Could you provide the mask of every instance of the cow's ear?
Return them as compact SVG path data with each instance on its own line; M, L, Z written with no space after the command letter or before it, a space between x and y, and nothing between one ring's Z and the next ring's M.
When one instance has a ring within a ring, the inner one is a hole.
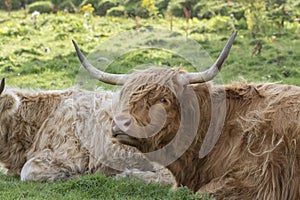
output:
M2 78L0 86L0 95L1 95L5 87L5 78Z

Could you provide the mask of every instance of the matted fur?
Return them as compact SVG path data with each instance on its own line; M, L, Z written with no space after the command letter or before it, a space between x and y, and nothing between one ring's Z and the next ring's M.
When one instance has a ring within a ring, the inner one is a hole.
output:
M182 72L181 70L152 68L144 71L139 71L132 74L131 79L126 82L122 89L120 99L121 105L120 115L128 111L133 118L132 123L142 125L152 123L149 119L149 108L157 103L163 106L167 115L167 119L161 131L155 135L147 138L135 137L131 135L125 140L114 135L113 140L136 147L144 153L163 148L174 138L178 130L181 118L181 110L178 104L178 99L183 98L189 99L185 94L185 90L192 89L197 96L198 102L190 102L190 108L199 106L200 118L198 131L191 144L183 155L179 156L177 160L166 167L174 174L178 186L182 185L188 187L195 192L206 192L218 199L300 199L300 87L267 83L265 84L253 84L243 83L221 86L215 86L209 83L185 85L179 77ZM204 158L199 158L199 152L210 125L218 123L218 119L211 114L213 104L215 111L224 110L224 101L226 113L219 112L220 116L225 115L225 121L220 138L210 153ZM161 162L160 157L150 160ZM176 155L172 152L168 152L170 157ZM159 100L166 98L168 103ZM178 144L173 150L182 147ZM142 132L135 132L140 137ZM182 137L183 141L189 137ZM183 124L184 127L192 124Z
M6 170L8 174L16 175L20 175L22 180L44 181L49 180L51 181L65 179L88 173L103 173L108 175L121 173L124 169L128 175L129 169L136 169L131 173L135 176L147 179L149 177L148 172L143 176L144 171L157 169L159 167L154 167L139 153L135 149L124 146L111 143L110 139L111 109L114 93L100 89L93 92L81 90L74 88L62 91L53 91L27 92L23 90L11 88L7 88L0 96L0 163ZM153 173L153 179L160 181L154 178L155 176L160 177L162 172L158 171L158 173ZM170 174L168 180L172 182ZM165 173L169 172L161 170Z

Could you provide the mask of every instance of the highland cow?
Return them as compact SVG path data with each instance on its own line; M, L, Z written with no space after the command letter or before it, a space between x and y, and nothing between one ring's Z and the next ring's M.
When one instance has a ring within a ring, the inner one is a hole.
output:
M111 129L113 141L135 147L143 153L151 160L163 164L171 171L175 178L177 186L187 186L194 192L203 192L208 193L218 199L300 199L300 87L270 83L258 84L241 83L228 85L215 85L210 82L218 73L228 55L237 32L234 32L214 65L206 71L197 73L189 73L180 69L151 68L124 75L116 75L103 72L98 70L89 63L74 42L80 61L93 77L111 84L123 85L120 93L118 111L113 120Z
M163 181L161 175L167 174L166 170L160 170L157 174L154 170L156 169L143 155L132 148L117 144L112 144L110 139L111 109L114 93L100 89L93 91L87 91L74 88L58 91L42 91L38 92L26 91L16 88L5 88L5 83L3 78L0 87L0 163L2 167L8 175L20 175L22 181L46 181L63 180L81 175L95 173L103 173L107 175L114 175L126 172L123 176L128 175L143 178L147 180L168 183L165 179Z

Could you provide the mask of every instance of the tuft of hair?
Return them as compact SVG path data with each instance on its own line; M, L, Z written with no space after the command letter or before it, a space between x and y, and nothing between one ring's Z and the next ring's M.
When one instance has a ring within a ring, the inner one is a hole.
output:
M151 90L158 85L163 86L167 88L172 91L176 95L181 92L182 92L183 88L182 79L179 78L180 75L187 72L179 68L165 68L153 67L145 70L137 70L133 72L129 79L125 83L121 92L120 98L124 100L129 100L132 94L137 93L139 94L140 98L142 98Z
M20 99L13 93L9 93L9 92L0 95L0 120L2 120L14 114L17 110L20 104Z

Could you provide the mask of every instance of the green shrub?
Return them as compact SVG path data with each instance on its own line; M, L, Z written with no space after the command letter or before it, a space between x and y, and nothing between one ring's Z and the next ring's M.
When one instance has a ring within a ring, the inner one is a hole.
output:
M228 10L228 14L233 14L234 16L237 20L244 19L245 19L244 14L245 16L245 11L243 7L239 4L236 5L235 3L235 6L234 6Z
M170 1L171 0L157 0L156 3L156 7L158 8L158 12L161 14L164 14L164 11L167 10L168 5Z
M14 10L20 9L22 4L26 4L24 3L28 4L32 3L37 0L11 0L12 8ZM4 9L5 10L7 9L5 4L5 0L0 0L0 9Z
M214 16L214 12L206 7L207 2L204 2L202 1L200 2L194 6L193 11L196 16L201 19L209 19Z
M108 16L124 16L125 11L125 7L123 6L117 6L119 7L114 7L108 10L107 13Z
M12 8L13 9L19 9L20 7L20 1L18 0L11 0ZM1 0L0 3L0 7L1 9L5 9L6 10L7 9L5 4L5 0Z
M226 16L221 16L219 15L214 17L209 20L210 22L211 28L212 26L213 30L219 30L217 31L224 30L228 30L229 28L229 24L231 20L230 17Z
M177 17L184 17L184 11L182 5L179 3L169 3L168 10L168 11L172 13L172 15L176 16Z
M144 18L145 18L149 17L149 13L146 9L141 6L142 4L142 0L136 1L138 0L129 0L124 3L124 4L126 11L129 16L138 16Z
M95 13L96 15L105 16L107 14L108 10L116 6L117 6L117 4L109 0L104 0L106 1L102 1L97 4L94 4L95 9ZM123 13L124 15L124 12Z
M30 14L31 13L35 11L39 11L41 13L49 13L53 11L54 7L54 5L49 1L40 1L33 3L28 6L28 10Z
M60 10L66 10L71 13L75 13L77 8L76 7L72 2L71 0L67 0L69 1L64 1L57 5L56 6L57 9Z
M168 7L168 11L172 13L174 16L181 17L185 17L184 9L186 9L190 12L191 16L191 17L195 17L198 15L194 11L196 4L200 1L198 0L173 0L169 2ZM206 1L205 3L207 3ZM196 9L198 9L197 7Z
M80 12L82 7L85 5L92 4L87 2L89 2L89 0L80 0L82 1L74 0L66 0L62 1L56 0L52 0L52 2L55 6L56 9L61 10L66 10L71 13L78 13Z
M241 19L237 21L236 28L239 30L243 29L247 29L248 26L246 20L243 18L241 18Z

